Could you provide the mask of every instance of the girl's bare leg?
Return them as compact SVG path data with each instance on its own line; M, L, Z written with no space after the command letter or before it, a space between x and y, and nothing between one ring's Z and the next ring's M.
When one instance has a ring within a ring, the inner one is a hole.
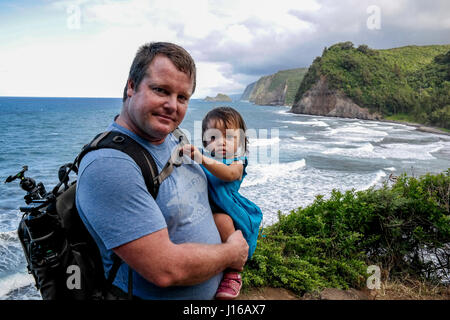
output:
M235 229L233 221L229 215L222 213L215 213L213 216L218 230L221 237L222 242L226 242L226 241L231 234L235 231Z
M224 271L224 275L215 297L216 299L225 300L235 299L239 295L242 284L241 274L235 270L227 269ZM228 238L235 230L234 224L230 216L226 214L222 213L215 213L213 216L218 230L221 237L222 242L226 242Z

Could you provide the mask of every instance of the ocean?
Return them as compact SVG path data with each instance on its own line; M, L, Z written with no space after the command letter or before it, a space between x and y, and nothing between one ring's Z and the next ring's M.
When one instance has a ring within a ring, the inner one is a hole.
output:
M312 203L317 195L322 194L326 199L332 190L362 190L372 187L378 187L388 180L390 174L399 175L403 173L418 176L428 172L441 173L450 167L450 136L421 132L410 126L385 122L290 114L289 107L257 106L250 103L237 101L229 103L207 102L194 99L190 103L185 119L181 126L197 146L201 146L199 124L204 115L215 106L228 105L238 109L246 122L250 139L250 159L246 177L241 188L241 193L261 207L264 215L263 225L267 226L277 221L277 211L287 214L292 210ZM16 232L21 216L18 207L24 205L24 192L16 181L8 184L2 183L7 177L20 171L25 164L29 167L26 176L44 183L48 191L58 182L57 171L60 165L73 161L82 146L107 127L121 108L121 99L109 98L34 98L0 97L0 141L3 149L0 155L0 245L0 300L11 299L40 299L32 278L26 271L26 264Z

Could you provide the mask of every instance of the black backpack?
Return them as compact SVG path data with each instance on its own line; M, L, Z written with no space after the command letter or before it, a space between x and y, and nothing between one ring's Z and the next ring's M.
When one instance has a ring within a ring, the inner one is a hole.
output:
M113 266L105 279L102 260L98 247L79 216L75 203L76 181L69 183L69 175L71 171L78 173L78 167L84 155L91 151L103 148L112 148L127 153L141 169L148 191L156 199L161 181L171 173L173 167L182 164L169 160L159 175L153 158L148 151L137 142L128 136L117 131L109 131L97 135L89 144L84 147L73 163L63 165L59 170L59 177L60 181L50 193L45 194L41 200L33 200L25 198L32 206L19 208L24 214L19 224L18 233L28 265L28 270L34 277L36 285L44 300L101 300L107 297L117 272L122 262L118 256L114 255ZM128 298L132 298L132 292L131 269L129 269ZM178 128L174 132L180 143L185 141L185 137ZM9 177L13 180L18 177Z

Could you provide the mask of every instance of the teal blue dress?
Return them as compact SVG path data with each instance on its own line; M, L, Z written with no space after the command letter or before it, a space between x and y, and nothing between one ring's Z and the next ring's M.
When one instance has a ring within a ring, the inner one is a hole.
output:
M256 204L244 197L239 192L240 187L244 178L247 174L246 169L248 162L247 156L231 159L223 159L223 163L229 165L234 161L241 160L244 166L241 180L236 180L229 182L224 181L214 176L202 165L201 166L207 176L209 196L213 213L226 213L231 217L234 223L235 229L241 230L249 246L248 259L250 259L256 249L257 239L262 218L262 211Z

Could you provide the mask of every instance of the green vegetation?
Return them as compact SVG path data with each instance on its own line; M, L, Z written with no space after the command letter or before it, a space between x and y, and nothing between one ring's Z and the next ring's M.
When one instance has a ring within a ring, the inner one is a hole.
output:
M340 90L360 106L369 108L370 112L377 112L386 117L402 114L408 115L408 119L411 121L450 129L450 45L412 46L383 50L374 50L365 45L354 48L352 42L343 42L324 49L322 56L315 59L304 78L294 99L294 103L298 102L306 91L322 76L326 77L331 89Z
M316 196L314 203L306 207L292 210L289 215L284 215L279 212L279 222L261 231L256 251L244 270L243 278L245 287L257 287L264 286L285 288L300 294L307 292L317 292L326 287L343 288L363 288L366 284L368 265L378 265L391 280L407 277L435 283L445 278L449 281L450 254L450 168L443 173L434 175L428 174L418 178L401 175L391 187L386 182L382 188L355 192L355 190L343 192L333 190L328 201L321 195ZM437 271L442 273L438 278Z
M283 70L276 73L273 78L268 89L270 93L270 91L274 91L281 87L284 87L287 83L287 89L285 99L285 105L292 105L294 101L295 95L302 80L307 71L307 68L300 68L298 69Z
M242 99L249 99L249 101L259 104L277 104L292 105L300 84L304 76L307 72L307 68L299 68L295 69L283 70L271 75L262 77L255 83L250 84L246 89ZM285 86L286 88L286 95L283 97Z
M386 120L398 121L409 122L414 122L415 120L414 116L410 114L400 113L397 114L385 117Z

